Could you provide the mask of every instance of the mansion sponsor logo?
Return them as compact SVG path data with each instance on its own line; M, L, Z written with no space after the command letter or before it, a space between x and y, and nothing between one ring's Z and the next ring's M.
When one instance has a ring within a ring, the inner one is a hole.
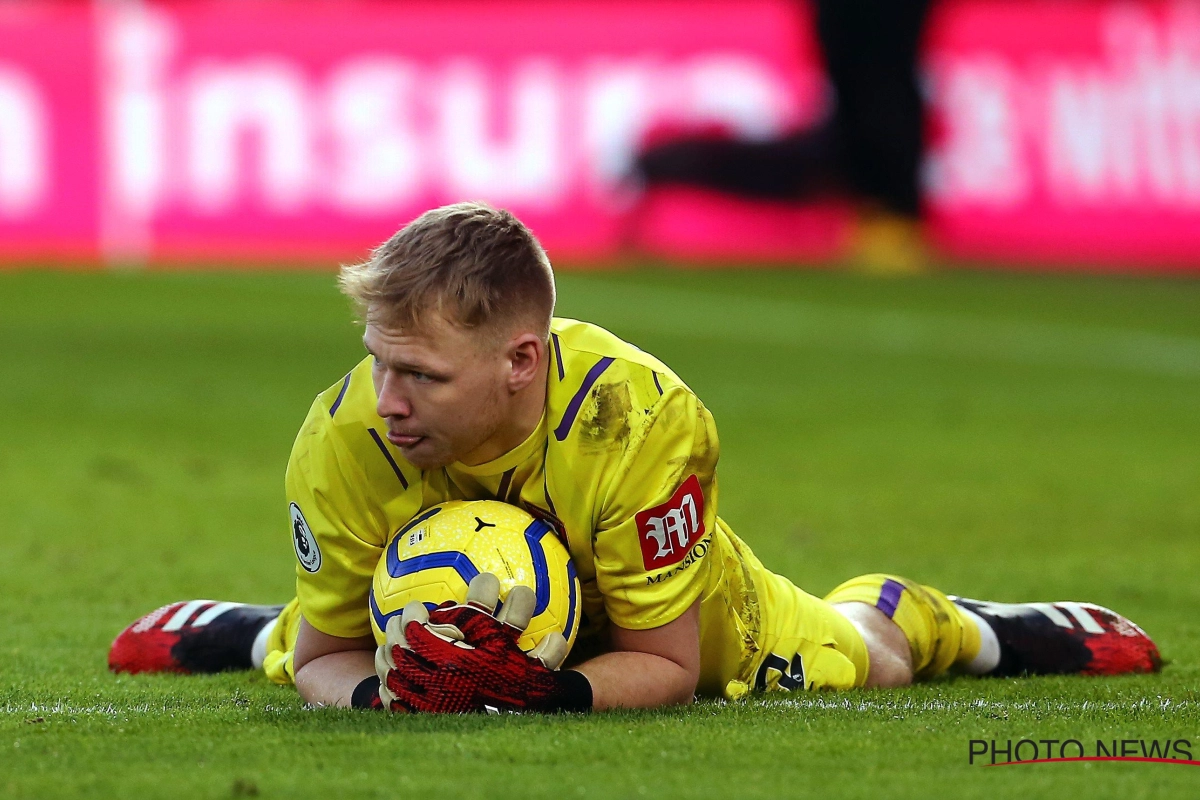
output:
M636 513L635 518L640 540L644 565L647 570L657 569L679 563L688 557L690 546L704 535L704 495L697 476L693 474L683 482L669 500L659 506Z
M647 586L661 583L688 568L705 556L711 543L711 537L705 537L692 548L678 565L670 570L647 576L646 581Z
M968 744L969 764L973 766L997 766L1021 764L1111 761L1160 763L1199 766L1200 762L1193 757L1194 748L1191 740L1182 738L1076 739L1035 739L1023 738L999 740L970 739Z

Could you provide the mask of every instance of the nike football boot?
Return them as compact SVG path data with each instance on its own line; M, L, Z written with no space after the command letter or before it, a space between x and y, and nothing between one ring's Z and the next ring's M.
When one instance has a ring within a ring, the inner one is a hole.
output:
M1000 663L987 674L995 676L1058 674L1109 675L1158 672L1163 664L1157 647L1144 631L1128 619L1108 609L1091 604L1073 602L1009 604L981 601L951 596L950 601L973 612L986 621L995 633L1000 645Z
M252 650L255 639L264 626L279 616L284 606L265 606L203 600L168 604L140 618L119 634L111 646L108 659L110 671L135 674L145 672L211 673L252 668Z

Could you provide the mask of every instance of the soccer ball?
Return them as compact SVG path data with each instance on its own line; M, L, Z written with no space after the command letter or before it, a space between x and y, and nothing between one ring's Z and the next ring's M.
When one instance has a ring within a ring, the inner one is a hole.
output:
M369 600L374 638L382 646L388 619L401 613L406 604L418 600L431 609L446 601L464 602L469 581L478 573L491 572L500 580L501 603L514 585L523 584L534 590L536 598L534 614L518 645L529 652L550 630L562 633L570 649L577 632L580 613L580 584L568 551L548 523L515 506L495 501L451 501L425 510L393 535L376 569Z

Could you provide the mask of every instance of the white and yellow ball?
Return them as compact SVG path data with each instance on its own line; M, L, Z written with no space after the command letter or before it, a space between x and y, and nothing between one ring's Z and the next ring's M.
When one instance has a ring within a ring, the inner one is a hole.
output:
M500 581L502 603L513 586L520 584L533 588L536 598L534 615L519 644L526 651L532 649L548 631L559 631L572 646L580 623L580 587L576 570L567 550L550 525L515 506L495 501L452 501L424 510L392 536L376 569L370 597L372 628L377 643L384 644L387 619L400 614L409 601L420 601L430 609L446 601L464 602L471 577L484 572L494 573Z

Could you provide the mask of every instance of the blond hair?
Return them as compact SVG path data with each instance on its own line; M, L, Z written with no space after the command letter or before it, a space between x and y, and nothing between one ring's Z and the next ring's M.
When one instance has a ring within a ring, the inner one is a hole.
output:
M517 323L528 324L545 339L549 337L549 327L555 301L554 277L547 255L533 234L510 212L472 201L435 208L419 216L374 250L366 261L342 267L339 278L340 290L354 301L365 322L399 330L421 327L426 315L433 310L452 322L470 328L505 328Z

